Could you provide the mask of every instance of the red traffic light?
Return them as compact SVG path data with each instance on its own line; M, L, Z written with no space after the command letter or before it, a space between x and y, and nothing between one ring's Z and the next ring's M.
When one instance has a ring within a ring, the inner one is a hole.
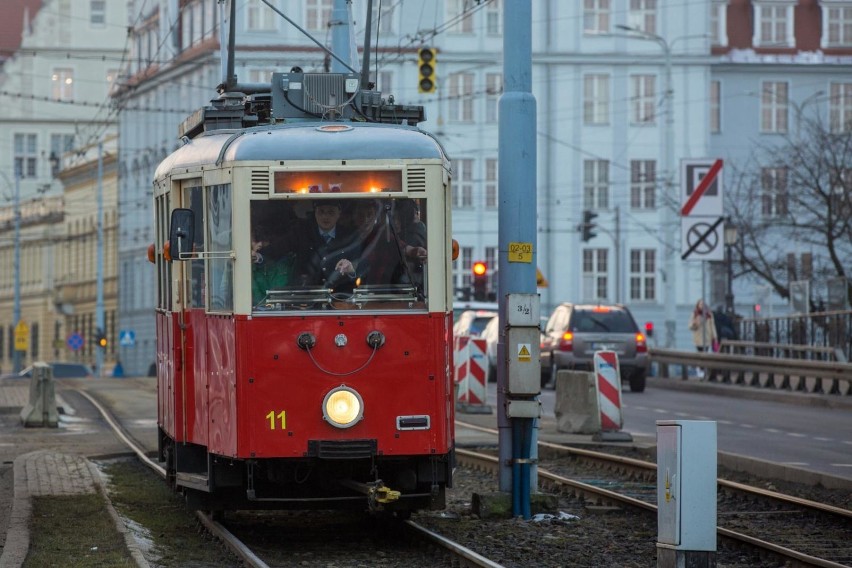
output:
M484 276L487 272L487 266L485 262L478 261L474 263L472 267L473 274L479 276Z
M644 326L645 328L645 335L648 337L652 337L654 332L654 326L653 322L647 321Z
M761 305L759 304L755 304L754 307L754 311L756 312L760 312L761 310Z

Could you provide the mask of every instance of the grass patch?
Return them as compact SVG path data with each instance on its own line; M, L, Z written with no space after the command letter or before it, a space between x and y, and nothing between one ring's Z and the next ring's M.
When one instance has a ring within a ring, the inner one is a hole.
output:
M30 548L23 566L29 568L53 566L72 567L128 567L136 565L127 551L123 537L116 528L102 495L96 493L83 495L67 496L34 497L32 505Z
M200 528L200 524L193 512L187 509L181 497L170 490L164 481L136 460L119 460L99 465L108 478L108 491L113 505L121 516L132 521L130 529L134 534L145 556L152 565L190 567L233 566L235 561L216 540Z

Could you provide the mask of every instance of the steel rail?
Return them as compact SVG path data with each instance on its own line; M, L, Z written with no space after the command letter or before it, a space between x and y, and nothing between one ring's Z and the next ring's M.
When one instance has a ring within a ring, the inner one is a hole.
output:
M821 568L848 568L848 566L812 556L751 536L717 526L717 534L724 537L758 548L768 551L785 558L795 560L805 565ZM584 495L588 493L614 502L624 504L656 514L657 506L653 504L605 489L566 478L539 467L538 471L539 476L549 480L557 485L568 486L581 491ZM489 470L496 473L498 466L498 458L488 455L461 449L456 449L456 455L460 458L459 463L463 464L465 459L470 460L471 464L478 466L485 465Z
M717 486L724 488L773 499L783 503L811 509L818 512L834 514L843 518L852 519L852 510L781 493L728 480L717 478ZM569 454L627 466L647 471L657 471L657 465L651 462L573 447L543 441L539 441L539 447ZM498 432L493 429L463 422L456 419L456 424L466 428L491 434L497 436ZM456 449L457 453L464 451Z
M243 542L220 523L212 519L211 514L196 510L196 516L205 527L209 531L226 545L230 551L249 567L254 568L270 568L267 564L255 554ZM502 568L502 566L457 543L438 534L408 519L405 523L420 537L431 541L444 548L457 557L467 565L484 568ZM163 479L167 476L165 469L146 455L144 448L131 438L124 428L98 400L87 392L81 389L74 389L95 407L119 439L147 466Z
M209 514L196 510L196 515L199 520L211 533L222 541L230 550L234 554L249 566L253 568L269 568L267 564L259 558L243 543L222 525L210 518ZM131 439L124 429L112 415L98 400L88 393L80 389L75 389L94 406L121 441L130 448L133 453L147 466L165 480L166 470L147 456L143 448L136 442Z

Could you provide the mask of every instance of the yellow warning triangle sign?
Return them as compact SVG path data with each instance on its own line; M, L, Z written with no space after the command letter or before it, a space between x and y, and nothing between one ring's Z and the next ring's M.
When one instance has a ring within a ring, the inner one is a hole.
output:
M531 355L530 350L528 344L520 344L518 351L518 361L531 361Z

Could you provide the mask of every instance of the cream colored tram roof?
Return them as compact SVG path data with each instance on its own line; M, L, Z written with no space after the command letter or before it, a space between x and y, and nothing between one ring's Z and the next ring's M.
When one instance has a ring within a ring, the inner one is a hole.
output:
M216 130L196 137L167 157L157 168L155 179L159 179L176 168L185 168L241 161L336 160L392 159L447 159L442 147L430 134L413 127L395 125L364 123L329 123L308 122L251 128L242 130ZM336 132L321 131L319 126L340 125L350 128Z

